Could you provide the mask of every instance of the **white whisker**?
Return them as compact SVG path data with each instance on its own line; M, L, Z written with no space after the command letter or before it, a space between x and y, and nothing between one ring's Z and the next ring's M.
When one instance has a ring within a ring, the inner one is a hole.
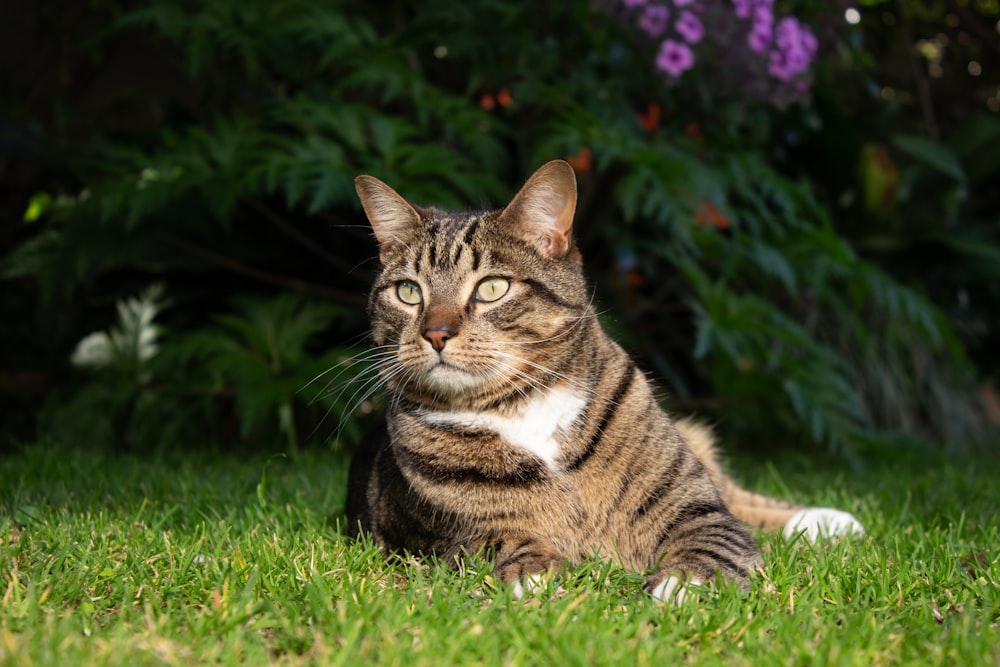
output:
M590 388L589 384L583 379L570 376L555 370L544 365L507 352L495 350L492 353L505 359L510 359L516 362L538 371L545 376L549 376L568 385L572 388L589 393ZM528 375L523 370L519 372ZM539 379L538 384L542 384Z
M339 368L341 370L327 383L327 389L330 383L334 382L345 372L356 365L372 361L378 358L382 355L391 355L392 351L380 351L383 350L389 350L395 346L384 345L374 348L370 348L353 355L342 360L316 376L297 391L301 392L332 371Z

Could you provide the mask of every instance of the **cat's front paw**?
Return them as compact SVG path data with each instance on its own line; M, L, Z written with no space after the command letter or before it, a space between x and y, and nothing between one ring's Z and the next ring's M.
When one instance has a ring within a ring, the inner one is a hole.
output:
M672 575L667 577L657 584L648 589L650 595L653 600L657 602L671 604L675 606L679 606L687 596L692 593L691 589L700 585L703 583L700 579L694 578L683 579Z
M520 600L527 594L534 595L544 590L546 583L546 577L541 574L527 575L522 579L514 581L512 594L515 599Z
M834 538L852 535L861 537L865 532L861 523L850 513L830 508L804 508L791 517L785 525L783 532L784 536L790 538L802 533L809 541L814 542L822 538Z
M543 593L547 590L549 580L553 577L552 572L546 572L526 575L521 579L513 581L512 594L515 599L521 600L526 596L536 596ZM561 586L556 589L557 594L564 592Z

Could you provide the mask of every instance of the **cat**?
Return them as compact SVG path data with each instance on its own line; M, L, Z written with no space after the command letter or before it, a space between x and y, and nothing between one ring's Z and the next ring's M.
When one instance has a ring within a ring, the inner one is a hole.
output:
M368 533L386 549L430 554L450 563L470 552L492 555L494 574L520 597L561 568L596 553L646 576L645 589L658 601L680 602L691 587L725 576L746 588L750 573L763 565L749 526L815 537L864 532L860 523L848 513L826 508L809 508L745 491L724 473L717 460L711 430L691 420L671 420L657 402L651 384L629 355L603 331L592 304L572 228L576 204L576 177L570 164L557 160L539 167L503 211L453 213L412 205L383 182L367 174L355 178L356 189L379 246L380 271L371 290L368 307L374 358L389 399L385 422L355 455L350 468L346 510L350 535Z

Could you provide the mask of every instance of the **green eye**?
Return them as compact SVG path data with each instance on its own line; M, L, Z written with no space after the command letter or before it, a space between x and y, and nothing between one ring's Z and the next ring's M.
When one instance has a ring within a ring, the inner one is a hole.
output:
M492 302L497 300L504 296L508 291L511 283L508 279L497 277L490 277L481 281L477 286L475 296L477 300L484 302Z
M397 286L397 297L404 303L411 305L416 305L422 303L422 296L420 288L417 284L411 281L402 281Z

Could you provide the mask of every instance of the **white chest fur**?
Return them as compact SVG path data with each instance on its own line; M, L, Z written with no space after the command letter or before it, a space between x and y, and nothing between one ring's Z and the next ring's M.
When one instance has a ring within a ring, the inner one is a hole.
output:
M433 412L422 415L425 422L494 432L512 445L525 449L544 460L548 466L554 468L562 436L577 418L587 403L586 398L579 393L568 389L560 388L546 391L525 404L515 413L507 415L466 411L454 412Z

